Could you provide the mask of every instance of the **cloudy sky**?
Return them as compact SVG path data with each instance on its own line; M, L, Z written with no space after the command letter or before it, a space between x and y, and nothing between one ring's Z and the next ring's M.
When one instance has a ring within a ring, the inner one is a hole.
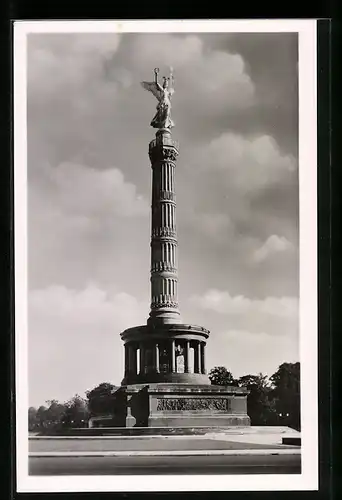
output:
M153 79L153 68L160 67L161 75L166 74L170 65L174 68L176 90L173 100L174 137L181 143L176 172L179 255L179 299L183 321L204 326L212 331L207 348L207 368L223 364L237 377L247 373L261 372L271 375L283 361L298 361L298 176L297 35L293 34L31 34L28 38L28 110L29 358L29 404L37 406L52 398L63 401L104 381L119 385L123 376L123 348L119 333L127 327L145 323L149 312L149 252L151 173L147 146L155 131L149 126L157 104L153 96L142 89L139 82Z

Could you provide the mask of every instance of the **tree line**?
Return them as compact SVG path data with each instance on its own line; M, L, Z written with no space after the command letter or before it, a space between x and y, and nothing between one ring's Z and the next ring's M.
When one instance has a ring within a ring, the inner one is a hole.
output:
M86 392L85 398L77 394L69 400L63 403L55 399L46 401L46 406L43 405L37 408L31 406L28 411L28 426L30 432L49 432L62 429L82 427L88 427L89 418L92 416L111 413L113 409L113 395L118 388L110 383L106 382L100 384L93 389Z
M300 430L300 363L283 363L270 378L261 373L254 375L245 375L237 379L223 366L214 367L209 373L210 384L219 385L245 387L249 392L247 399L247 410L251 420L251 425L285 425ZM114 411L115 403L115 393L119 387L105 381L86 393L84 398L77 394L69 400L63 403L54 399L46 401L46 406L30 407L28 411L28 426L30 432L47 432L76 427L87 427L89 418L93 416L109 414Z
M217 385L245 387L249 392L247 399L247 410L248 414L251 419L251 425L285 425L300 431L300 362L296 363L285 363L281 364L276 372L269 378L261 373L254 375L245 375L237 379L235 379L230 371L224 366L218 366L209 371L209 378L212 384Z

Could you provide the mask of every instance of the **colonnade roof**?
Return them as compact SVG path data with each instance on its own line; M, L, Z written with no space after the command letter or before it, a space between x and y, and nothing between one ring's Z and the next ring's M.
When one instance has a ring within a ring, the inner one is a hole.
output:
M209 337L210 331L197 325L175 324L164 324L156 326L150 325L145 325L134 327L127 329L120 334L122 339L125 341L137 341L148 342L150 341L179 339L198 341L204 341Z

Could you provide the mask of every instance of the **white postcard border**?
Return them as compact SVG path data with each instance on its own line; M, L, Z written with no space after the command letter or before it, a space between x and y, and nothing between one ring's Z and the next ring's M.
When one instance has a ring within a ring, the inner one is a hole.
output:
M314 490L318 489L318 456L317 313L317 144L316 20L180 20L124 21L15 21L14 26L14 206L15 226L14 231L15 247L15 337L16 394L17 492L46 492L165 491ZM298 475L249 475L161 476L62 476L40 477L28 475L28 438L27 419L28 397L27 286L27 176L26 64L26 35L32 33L60 33L81 32L85 33L180 32L230 32L261 33L299 32L299 167L300 201L300 332L302 447L302 473Z

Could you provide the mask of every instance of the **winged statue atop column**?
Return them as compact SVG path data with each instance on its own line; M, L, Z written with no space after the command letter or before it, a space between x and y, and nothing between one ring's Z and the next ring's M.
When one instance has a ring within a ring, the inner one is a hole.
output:
M170 129L175 125L171 118L171 98L174 92L174 82L173 71L170 67L170 77L163 77L163 84L161 85L158 81L159 68L155 68L154 72L155 74L155 78L154 82L140 82L143 88L153 93L153 95L158 99L157 111L150 124L153 128L164 129L162 128Z

